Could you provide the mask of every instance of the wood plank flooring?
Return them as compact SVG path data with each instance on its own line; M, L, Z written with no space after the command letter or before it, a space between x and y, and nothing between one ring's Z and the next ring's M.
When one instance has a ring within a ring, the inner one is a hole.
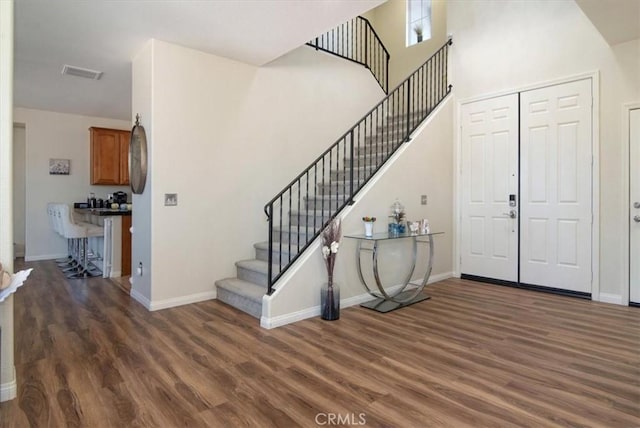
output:
M357 307L343 309L340 321L330 322L312 319L272 330L261 329L256 320L216 300L150 313L107 280L99 279L66 281L51 261L27 264L35 269L28 283L17 292L15 302L15 333L18 398L0 405L0 427L236 427L277 427L354 425L400 427L550 427L555 426L640 427L640 310L582 300L453 279L428 286L432 299L385 315Z

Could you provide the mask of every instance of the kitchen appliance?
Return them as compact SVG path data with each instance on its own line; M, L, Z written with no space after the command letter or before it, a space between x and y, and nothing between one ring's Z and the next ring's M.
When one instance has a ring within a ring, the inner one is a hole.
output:
M113 193L113 202L119 204L126 204L127 202L127 194L124 192L120 191Z
M91 192L88 197L87 201L89 208L96 208L96 205L97 201L95 195L95 193Z

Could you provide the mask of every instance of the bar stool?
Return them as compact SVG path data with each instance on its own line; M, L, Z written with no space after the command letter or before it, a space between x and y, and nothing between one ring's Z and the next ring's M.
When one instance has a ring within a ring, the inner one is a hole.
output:
M59 217L57 214L58 206L62 204L53 202L49 202L47 205L47 212L48 216L49 224L52 230L59 235L64 238L64 234L61 228L61 221L59 221ZM71 267L75 265L75 261L72 256L71 247L71 241L67 240L67 257L62 259L56 259L55 261L59 267Z
M77 265L67 275L68 278L78 278L99 275L93 272L89 265L89 259L88 255L89 251L88 239L91 237L99 237L104 235L103 228L98 226L83 222L75 222L71 213L69 206L65 204L57 204L57 216L59 220L64 237L71 242L71 248L72 258L76 261Z

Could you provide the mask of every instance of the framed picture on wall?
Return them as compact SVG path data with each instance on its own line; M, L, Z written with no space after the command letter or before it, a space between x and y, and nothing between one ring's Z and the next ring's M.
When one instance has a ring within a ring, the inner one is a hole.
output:
M70 159L49 159L49 175L70 175Z

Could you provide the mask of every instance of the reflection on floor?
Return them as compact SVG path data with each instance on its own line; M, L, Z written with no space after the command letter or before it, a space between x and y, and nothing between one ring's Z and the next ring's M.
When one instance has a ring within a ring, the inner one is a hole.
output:
M120 277L110 278L110 279L114 284L115 285L126 294L130 295L131 284L130 281L130 276L124 276Z

